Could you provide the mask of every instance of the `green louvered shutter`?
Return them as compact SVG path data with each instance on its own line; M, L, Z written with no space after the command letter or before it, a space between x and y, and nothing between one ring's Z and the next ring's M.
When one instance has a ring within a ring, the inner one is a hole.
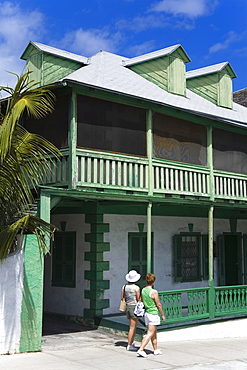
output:
M208 235L202 235L202 276L203 280L208 280L209 278L209 262L208 239Z
M129 262L128 266L129 270L135 270L139 273L140 273L142 277L140 281L139 280L139 284L142 288L145 284L145 277L147 273L147 234L145 233L129 233L128 237L129 243ZM152 234L152 257L153 255L153 232ZM151 263L153 267L153 258L151 262Z
M57 232L55 235L52 251L52 286L71 287L75 287L76 267L76 232Z
M173 257L174 267L174 278L175 282L182 282L182 236L180 235L174 235L174 253Z

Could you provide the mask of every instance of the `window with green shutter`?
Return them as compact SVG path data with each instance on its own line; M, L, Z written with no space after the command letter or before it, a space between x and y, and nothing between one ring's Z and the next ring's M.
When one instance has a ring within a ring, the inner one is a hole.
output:
M147 273L147 233L141 232L133 233L128 234L129 261L129 262L128 266L129 270L135 270L142 275L141 279L139 282L140 287L145 285L145 277ZM153 232L151 235L151 249L152 247L151 254L151 259L152 271L153 269Z
M204 279L208 279L208 235L202 235L199 233L182 233L178 235L174 235L173 257L174 265L174 280L177 282L187 282L196 281Z
M55 234L54 241L52 249L52 286L67 287L75 287L76 267L76 232L57 232Z

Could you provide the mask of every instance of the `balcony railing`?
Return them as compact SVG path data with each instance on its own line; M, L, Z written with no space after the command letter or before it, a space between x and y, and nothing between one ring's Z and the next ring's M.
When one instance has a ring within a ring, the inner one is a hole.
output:
M247 176L245 175L231 173L220 171L213 171L213 182L210 187L210 171L207 167L177 163L165 160L157 159L152 159L152 179L149 179L149 166L148 159L144 157L129 156L120 154L83 149L77 149L75 160L73 164L76 174L76 187L81 188L108 189L120 191L127 191L138 192L144 194L167 195L203 197L205 199L227 199L247 201ZM44 184L51 184L65 187L69 185L70 179L70 173L72 166L68 150L64 150L62 160L54 160L51 176L44 178Z
M237 315L247 315L247 285L238 286L210 287L201 288L166 291L159 292L159 298L163 306L167 323L179 323L210 318ZM210 290L212 290L212 294L210 294Z

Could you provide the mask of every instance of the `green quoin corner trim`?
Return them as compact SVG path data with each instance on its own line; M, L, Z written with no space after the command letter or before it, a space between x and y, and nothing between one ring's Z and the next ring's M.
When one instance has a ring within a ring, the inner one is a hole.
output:
M43 299L43 255L40 250L37 238L35 235L24 235L23 245L24 255L24 265L23 288L23 292L21 314L21 334L19 351L22 352L41 351L42 327Z
M104 291L109 288L109 281L103 281L103 271L108 271L110 266L109 261L104 261L104 256L103 251L110 251L110 243L104 243L104 233L109 232L111 226L107 223L104 223L104 216L98 209L97 205L94 205L94 213L89 213L85 215L85 222L90 224L90 233L85 233L85 241L90 243L90 251L85 253L85 260L90 261L90 271L85 271L84 278L90 281L90 290L84 290L84 297L90 301L90 310L84 308L84 316L88 318L92 318L97 315L102 315L104 309L109 307L109 300L104 298Z

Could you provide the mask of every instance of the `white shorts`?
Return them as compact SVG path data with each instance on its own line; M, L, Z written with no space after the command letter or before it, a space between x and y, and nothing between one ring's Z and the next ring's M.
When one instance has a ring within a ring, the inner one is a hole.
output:
M145 313L144 317L145 321L145 325L160 325L160 319L159 315L155 314L150 314L146 312Z

